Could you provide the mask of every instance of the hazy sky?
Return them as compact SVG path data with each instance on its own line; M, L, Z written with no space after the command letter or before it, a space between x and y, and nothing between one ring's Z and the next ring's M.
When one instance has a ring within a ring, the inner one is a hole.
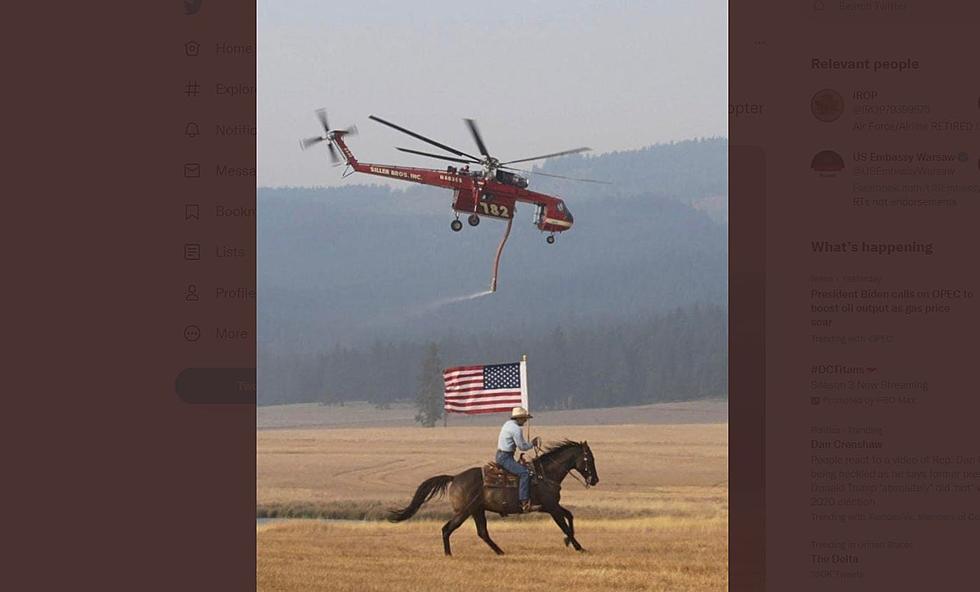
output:
M383 181L372 177L340 179L341 169L330 168L325 146L302 153L297 140L320 133L313 110L325 106L333 127L358 126L360 134L348 142L359 161L440 167L447 163L397 152L395 145L437 152L434 148L367 119L371 113L470 153L477 153L461 118L476 118L491 155L513 159L587 145L597 153L636 148L670 140L727 135L727 0L643 0L621 1L540 0L477 2L359 0L345 3L316 0L258 0L258 183L262 186L297 185L334 185Z

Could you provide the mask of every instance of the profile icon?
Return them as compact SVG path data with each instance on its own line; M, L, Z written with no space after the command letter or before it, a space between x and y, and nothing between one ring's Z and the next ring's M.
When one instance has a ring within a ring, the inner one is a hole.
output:
M815 118L823 122L832 122L838 119L844 113L844 101L842 96L836 91L832 89L823 89L814 94L811 100L810 109Z
M203 0L184 0L183 4L184 12L185 16L193 16L197 14L200 10L203 2Z
M811 161L811 169L823 176L832 176L844 169L844 160L838 153L832 150L824 150L816 154Z

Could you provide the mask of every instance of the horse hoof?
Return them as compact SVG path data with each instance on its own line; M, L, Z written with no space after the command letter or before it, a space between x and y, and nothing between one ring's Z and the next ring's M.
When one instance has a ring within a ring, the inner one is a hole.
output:
M566 537L564 540L564 543L566 547L570 546L571 545L571 541L570 538Z

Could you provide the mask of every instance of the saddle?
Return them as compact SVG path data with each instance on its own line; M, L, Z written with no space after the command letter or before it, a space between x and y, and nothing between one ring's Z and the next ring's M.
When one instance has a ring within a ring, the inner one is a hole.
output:
M519 477L503 468L495 462L490 462L482 467L483 481L485 487L494 488L517 488L519 485Z
M485 487L492 488L518 488L519 484L519 477L505 469L495 462L491 461L482 467L483 482ZM535 476L534 468L525 461L521 455L520 463L526 466L531 471L532 479L532 483Z

